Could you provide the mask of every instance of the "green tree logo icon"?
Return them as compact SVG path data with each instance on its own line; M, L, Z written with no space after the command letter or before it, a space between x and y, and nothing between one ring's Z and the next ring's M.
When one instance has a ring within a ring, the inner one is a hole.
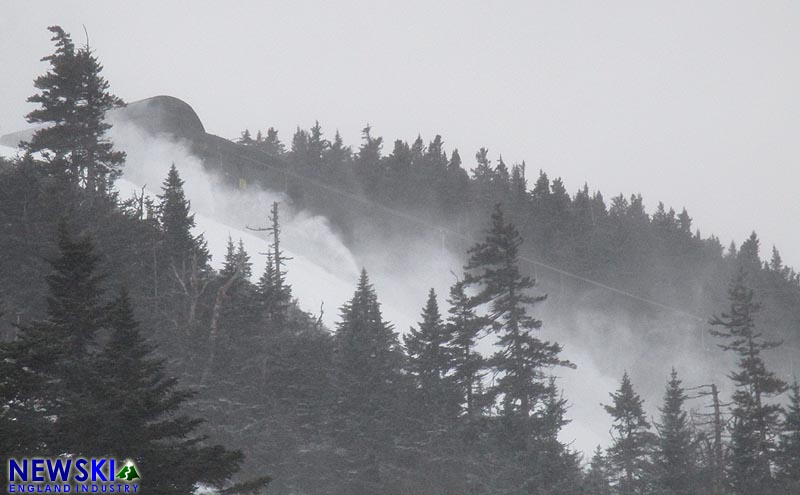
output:
M135 465L132 461L128 460L123 468L117 473L116 477L118 480L122 480L129 483L136 479L139 479L140 477Z

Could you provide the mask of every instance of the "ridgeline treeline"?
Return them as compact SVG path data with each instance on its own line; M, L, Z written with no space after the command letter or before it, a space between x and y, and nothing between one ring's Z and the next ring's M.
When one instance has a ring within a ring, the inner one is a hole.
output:
M287 192L295 204L325 214L356 247L361 239L376 235L401 243L409 237L427 237L460 254L470 246L466 239L476 239L495 205L500 204L526 241L520 256L697 315L707 315L726 303L726 285L741 265L747 268L750 285L759 295L766 309L762 315L774 336L800 348L800 276L783 261L776 246L765 257L756 232L740 244L724 245L715 235L703 236L684 207L679 213L659 202L653 214L647 213L641 194L608 198L585 185L571 195L561 179L540 171L529 181L525 162L509 165L500 157L493 163L486 148L479 149L469 173L457 149L447 155L441 135L426 144L420 136L412 144L397 139L388 154L382 138L373 136L370 126L364 127L362 143L356 150L344 144L338 132L328 141L318 122L310 130L297 129L288 145L283 143L274 127L253 136L248 129L236 140L251 152L237 157L259 170L258 182L266 187ZM566 306L597 286L526 262L525 271L538 270L539 279L547 286L557 285L569 300L555 302ZM634 313L656 313L659 309L606 291L582 302L604 308L611 304Z
M222 269L212 269L204 238L193 234L194 221L178 169L172 166L157 197L122 201L113 190L113 178L124 171L124 157L105 137L104 112L123 102L110 94L99 63L88 48L76 48L67 34L54 26L55 53L48 58L50 70L35 81L37 109L28 120L50 124L26 144L23 158L0 161L0 295L4 338L0 350L0 456L7 457L77 455L136 459L147 493L186 494L203 484L227 493L442 494L787 494L800 490L800 391L771 372L762 354L781 344L767 338L798 327L773 325L775 319L795 317L799 278L774 255L770 264L760 262L756 237L725 254L718 240L692 233L689 216L659 209L652 217L644 212L641 197L614 199L609 207L585 188L573 197L542 173L531 191L524 182L523 167L491 166L483 149L469 178L455 152L447 159L439 138L429 145L397 143L391 156L381 156L381 141L365 130L364 145L354 154L337 139L327 144L318 128L296 134L290 150L284 152L275 132L249 140L302 174L399 209L427 211L431 219L466 223L482 212L482 237L467 250L464 271L447 295L430 291L418 325L402 337L381 315L379 299L365 270L332 331L299 307L285 278L292 265L281 249L280 210L273 206L265 273L252 273L248 253L231 238ZM561 345L540 339L536 308L544 298L520 262L528 250L573 271L630 287L651 275L679 299L699 269L725 298L713 313L712 332L739 363L730 375L735 389L728 405L714 394L720 412L713 421L700 423L686 411L687 390L675 372L668 376L658 419L648 420L631 378L626 373L604 407L613 420L610 447L585 458L558 439L569 405L552 376L554 369L575 366L561 356ZM487 334L496 339L496 352L488 357L476 352L476 339ZM322 201L294 181L286 186L298 202ZM776 287L767 297L784 305L759 307L759 287ZM668 261L653 266L656 254Z

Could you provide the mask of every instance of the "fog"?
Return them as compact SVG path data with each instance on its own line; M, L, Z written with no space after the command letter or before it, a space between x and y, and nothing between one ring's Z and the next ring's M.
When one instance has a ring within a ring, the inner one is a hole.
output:
M205 235L215 267L221 267L229 235L236 243L240 238L251 257L254 279L264 270L267 233L250 230L266 226L268 210L274 200L280 204L283 247L291 260L287 262L287 278L303 309L321 317L328 328L335 329L341 305L352 296L361 267L367 269L380 299L384 316L401 334L417 322L429 288L436 289L442 313L446 315L448 289L462 272L464 253L455 253L428 231L400 243L361 231L352 246L346 246L326 217L298 210L284 194L250 187L243 190L230 187L215 173L204 168L201 160L190 152L186 144L165 136L153 137L124 122L117 122L109 135L117 147L128 154L123 177L116 185L124 198L141 191L142 186L151 197L157 194L172 162L178 168L197 223L196 233ZM571 405L567 418L573 421L561 431L561 439L587 455L598 445L609 445L610 418L600 405L609 403L609 393L615 390L624 371L628 371L652 418L656 418L670 368L676 368L688 388L714 382L726 392L726 374L735 364L716 347L705 324L678 314L658 313L658 317L631 314L615 307L597 307L607 296L601 288L583 295L575 305L570 294L559 294L559 286L543 283L535 290L555 293L533 311L544 323L540 337L564 344L563 357L578 365L576 371L564 368L552 370ZM493 352L493 335L482 337L479 347L486 356ZM790 359L783 359L781 373L788 377L795 366ZM709 401L691 400L688 407L701 410Z
M0 95L0 134L21 128L31 105L24 102L32 93L31 81L45 69L38 59L52 51L46 25L60 24L83 44L85 26L114 92L128 101L169 93L190 103L213 134L234 138L245 126L254 129L272 125L288 133L298 124L307 129L317 120L331 133L338 127L347 143L357 142L365 123L371 123L376 134L404 139L441 134L449 148L458 148L466 159L483 145L510 163L526 160L531 170L545 169L551 177L562 176L571 193L586 181L609 196L642 192L650 211L660 200L679 211L684 205L702 231L719 235L724 245L758 231L765 250L776 244L788 264L800 265L800 235L782 221L800 215L795 186L800 149L800 99L799 4L791 1L638 2L623 0L608 5L573 1L549 2L387 2L336 4L325 2L243 2L231 5L208 2L178 2L96 3L52 0L43 2L7 2L0 15Z
M222 265L229 236L235 242L242 240L253 264L253 278L257 280L264 268L267 233L249 229L266 226L268 212L273 200L280 203L283 248L289 257L287 278L302 309L321 316L328 329L335 329L341 305L352 296L361 267L367 269L380 299L384 316L401 333L416 325L429 288L437 290L441 312L446 315L448 289L462 272L464 252L456 253L434 233L423 231L399 244L364 231L353 237L358 240L348 247L326 217L297 209L283 193L252 188L234 189L190 152L187 144L165 135L155 137L123 122L115 122L110 136L117 148L127 152L127 162L117 186L123 199L142 192L155 198L172 162L178 168L197 223L196 234L204 234L216 268ZM535 290L551 296L533 310L533 314L544 321L540 337L563 344L563 357L578 365L576 371L564 368L551 370L570 405L567 418L573 421L561 431L560 439L588 456L596 445L609 445L610 418L600 405L609 403L609 393L617 389L622 372L628 371L651 419L656 420L669 370L674 367L689 388L715 382L725 398L731 391L727 374L736 367L733 357L719 350L704 321L662 310L653 315L635 314L605 303L610 295L600 287L576 297L546 278ZM797 350L786 346L769 353L770 366L788 381L796 375ZM692 398L686 405L696 412L707 412L708 398ZM493 336L482 336L478 347L485 356L494 352ZM14 149L2 147L3 155L14 156Z

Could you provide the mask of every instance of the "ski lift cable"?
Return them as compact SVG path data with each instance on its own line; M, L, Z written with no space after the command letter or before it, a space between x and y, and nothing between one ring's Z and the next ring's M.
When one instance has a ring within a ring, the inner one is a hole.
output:
M450 237L468 242L472 242L467 236L447 227L431 223L417 217L376 202L365 197L348 192L324 183L313 178L307 177L290 170L270 164L265 161L259 161L240 153L235 152L231 154L251 163L266 167L320 188L372 208L376 208L394 216L422 226L431 231L445 234ZM621 289L609 285L571 272L546 263L520 255L520 260L535 267L541 267L556 273L597 287L617 294L685 317L700 323L707 323L708 319L682 309ZM254 149L258 153L267 156L262 150ZM800 350L790 346L785 347L798 351Z
M292 171L280 169L280 171L299 180L307 182L321 188L369 207L377 208L389 214L422 226L432 231L441 233L453 238L468 242L472 241L468 237L447 227L436 225L414 216L394 209L358 195L350 193L308 177L303 176ZM608 285L528 257L520 256L520 260L531 265L544 268L558 274L587 283L620 295L672 312L679 314L699 322L706 322L707 319L678 308ZM237 153L233 153L238 157L255 164L261 165L277 171L278 167L252 159L253 158Z

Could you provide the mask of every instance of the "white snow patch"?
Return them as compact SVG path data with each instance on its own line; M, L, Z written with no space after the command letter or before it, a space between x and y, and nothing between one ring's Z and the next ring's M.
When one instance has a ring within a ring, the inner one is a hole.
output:
M247 229L266 227L268 214L273 201L279 201L282 236L282 248L286 256L293 259L287 261L287 281L292 285L293 293L303 309L318 315L323 304L323 321L332 329L338 319L340 307L351 298L356 286L361 266L354 256L334 232L327 218L302 211L295 211L283 194L251 188L242 190L227 186L216 176L203 168L201 161L190 153L183 143L164 137L155 138L130 125L117 124L110 133L117 149L123 150L128 154L122 178L116 182L122 198L130 197L145 188L145 194L154 197L159 193L170 166L174 162L185 184L184 190L196 220L196 234L203 233L208 243L213 266L219 268L223 262L229 235L236 244L240 238L253 263L253 280L257 279L263 272L267 257L258 254L266 251L269 241L267 232L259 232ZM405 323L413 322L419 310L383 303L382 308L386 320ZM408 327L399 326L400 331Z
M22 152L17 148L0 145L0 157L11 159L16 158Z

